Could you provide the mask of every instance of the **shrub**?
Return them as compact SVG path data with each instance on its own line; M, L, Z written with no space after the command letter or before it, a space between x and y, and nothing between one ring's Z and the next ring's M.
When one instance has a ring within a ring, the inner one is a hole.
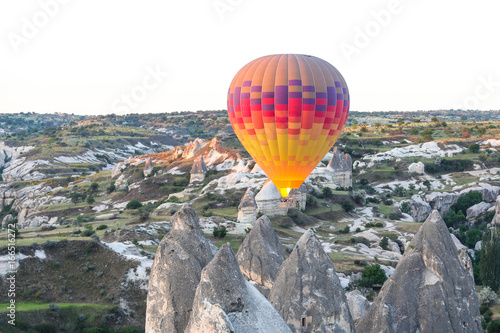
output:
M94 197L91 195L87 197L87 200L86 200L89 205L93 204L95 201Z
M385 235L381 240L379 244L382 248L382 249L387 250L389 250L388 244L389 246L389 240Z
M347 200L343 200L341 203L341 207L345 210L343 211L349 212L353 210L354 210L354 206L351 202Z
M470 147L468 147L470 152L473 153L478 153L480 148L479 144L475 143L472 144L468 146Z
M108 228L108 226L104 224L100 225L95 229L98 230L102 230Z
M345 234L349 233L350 231L350 230L349 226L347 226L343 229L338 230L338 233Z
M36 332L41 333L56 333L58 332L58 328L56 324L52 323L38 323L40 324L36 324L33 328Z
M325 198L329 198L333 196L332 190L328 187L324 187L322 190L323 197Z
M130 201L129 201L126 206L126 209L137 209L141 207L142 207L142 205L138 200L134 199Z
M224 226L220 227L214 227L213 232L213 236L217 238L224 238L226 236L227 232L226 227Z
M382 285L387 279L385 272L378 263L370 266L366 267L362 274L362 278L360 281L360 285L366 287L371 287L375 284Z
M466 212L468 208L483 201L482 194L479 192L475 191L471 191L466 194L460 197L459 198L456 204L451 207L455 212L461 211L464 213Z
M489 286L485 286L478 294L479 302L482 305L491 306L497 304L498 300L498 296Z
M366 203L366 191L364 190L358 190L356 191L352 191L350 194L353 200L357 203L362 205Z
M110 193L114 192L116 189L115 184L114 182L110 184L107 188L107 192Z
M94 230L86 229L85 230L81 232L81 236L85 237L89 237L95 233L95 231Z
M475 244L479 241L481 240L481 231L478 229L474 228L469 230L468 230L466 234L466 239L465 243L467 247L472 248L474 248Z
M410 215L412 211L410 204L407 202L405 201L401 203L401 208L400 208L402 213L405 213Z

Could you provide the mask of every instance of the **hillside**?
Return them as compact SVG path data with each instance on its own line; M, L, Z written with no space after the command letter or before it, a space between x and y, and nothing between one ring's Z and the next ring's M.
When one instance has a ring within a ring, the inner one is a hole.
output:
M249 187L256 196L266 184L267 177L244 150L229 126L225 110L163 114L88 117L57 115L49 123L46 115L1 116L0 123L6 123L0 142L1 244L7 246L9 224L17 224L18 232L16 243L20 258L18 276L19 304L26 304L26 310L18 310L26 328L42 321L50 322L57 312L47 305L52 303L71 304L66 314L64 306L57 323L69 333L78 312L90 318L86 307L101 305L100 314L84 322L79 328L97 326L117 328L135 327L142 331L144 326L147 283L153 259L161 239L170 231L172 215L179 210L182 203L190 203L200 218L200 225L206 237L217 247L229 242L235 253L252 227L249 223L238 222L241 200ZM477 286L481 285L480 262L480 242L493 224L500 188L500 111L481 113L443 110L416 113L390 112L351 112L348 125L335 145L304 184L305 209L289 209L286 214L269 217L288 256L305 230L312 228L332 261L343 288L355 288L367 266L379 264L387 276L391 275L415 235L434 209L439 211L450 231L462 244ZM334 155L346 153L352 157L352 187L334 186L337 176L328 165ZM223 238L214 236L213 230L224 227L229 232ZM0 256L0 267L7 269L7 254L5 250ZM376 292L360 288L368 299L373 300ZM24 119L24 129L13 126L15 119ZM202 180L194 182L192 176L203 172ZM6 295L1 295L0 303L8 302ZM7 282L2 277L0 284L3 288ZM37 306L47 306L39 312Z

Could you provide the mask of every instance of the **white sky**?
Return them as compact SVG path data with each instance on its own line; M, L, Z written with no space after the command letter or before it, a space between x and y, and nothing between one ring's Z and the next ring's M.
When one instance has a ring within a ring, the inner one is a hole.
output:
M367 111L386 110L422 110L455 108L500 109L500 2L493 0L353 0L174 0L1 0L0 8L0 112L61 112L89 114L225 109L227 89L233 77L242 66L260 56L278 53L302 53L317 56L330 62L343 74L351 91L351 110ZM370 36L363 39L358 32L368 30ZM148 73L162 71L156 81ZM380 17L378 22L373 13L390 13ZM132 94L129 102L124 101Z

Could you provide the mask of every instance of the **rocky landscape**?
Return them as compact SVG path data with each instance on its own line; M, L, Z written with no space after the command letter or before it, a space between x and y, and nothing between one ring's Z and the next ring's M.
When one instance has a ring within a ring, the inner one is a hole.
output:
M246 153L223 121L225 114L214 112L153 117L149 120L128 119L133 126L123 125L123 120L100 118L55 129L52 144L36 137L3 141L0 152L3 180L0 184L1 242L7 242L7 227L12 224L17 227L18 267L23 277L43 274L54 278L39 280L27 277L19 301L47 306L51 303L103 304L101 319L83 323L84 327L111 327L118 330L132 326L141 331L197 332L208 326L211 331L355 332L432 331L433 315L443 326L435 325L435 331L475 332L488 329L500 314L494 306L481 302L476 293L490 283L481 262L485 256L483 246L500 222L500 157L496 147L496 125L486 122L477 126L488 128L487 136L456 139L462 125L458 122L434 128L434 140L419 142L419 135L411 134L425 124L405 122L399 135L386 125L348 129L300 188L284 201L274 185ZM58 283L59 275L68 281L91 279L95 284L93 293L85 293L85 284ZM8 258L6 251L0 253L0 272L7 272ZM482 320L479 305L489 306L494 316ZM71 262L64 248L75 246L78 259ZM62 262L72 266L73 276L60 275ZM26 318L26 328L36 324ZM381 280L368 280L369 273ZM266 319L256 324L256 315ZM83 305L75 310L87 313ZM207 124L205 133L198 124ZM99 253L109 261L100 261ZM432 314L423 310L433 308Z

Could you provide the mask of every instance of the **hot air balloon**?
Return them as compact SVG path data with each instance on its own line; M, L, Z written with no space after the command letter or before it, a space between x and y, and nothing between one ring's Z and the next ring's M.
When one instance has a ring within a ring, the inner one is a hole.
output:
M287 197L291 189L298 188L332 147L340 135L347 118L349 110L349 94L345 80L336 68L324 60L313 56L296 54L268 55L251 61L237 73L231 83L227 98L229 119L238 138L244 147L277 187L283 197Z

